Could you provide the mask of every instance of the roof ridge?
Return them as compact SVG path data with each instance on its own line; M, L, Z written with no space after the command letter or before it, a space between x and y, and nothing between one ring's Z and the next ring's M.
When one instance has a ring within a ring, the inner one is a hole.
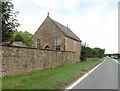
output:
M72 32L74 31L69 30L71 29L58 22L54 20L48 16L46 18L40 26L32 37L36 34L46 20L47 18L51 20L51 22L53 22L56 26L57 27L61 30L61 33L62 31L64 35L65 33L65 36L80 42L82 41L78 38L80 37L76 37L78 36Z
M64 25L52 19L53 21L54 22L55 22L61 25L66 28L69 28L65 26Z
M61 29L55 22L59 23L60 25L60 23L54 20L48 16L47 16L58 28L66 35ZM61 25L63 26L62 23Z
M71 31L74 35L76 37L78 38L75 40L77 40L81 41L79 38L80 37L77 37L77 35L73 33L74 32L70 30L71 29L58 22L54 20L48 16L59 29L62 30L57 24L56 24L57 22L60 26L61 25L67 29L69 29L70 33ZM64 31L62 31L66 36L71 38L75 39L75 38L68 36ZM56 23L55 23L55 22L56 22Z

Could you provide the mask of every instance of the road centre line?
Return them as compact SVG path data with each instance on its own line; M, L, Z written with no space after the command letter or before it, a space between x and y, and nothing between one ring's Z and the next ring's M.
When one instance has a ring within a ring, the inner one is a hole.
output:
M84 75L78 79L78 80L68 87L65 89L71 89L84 79L86 77L96 69L104 62L107 60L105 58L105 60L92 69L89 71Z

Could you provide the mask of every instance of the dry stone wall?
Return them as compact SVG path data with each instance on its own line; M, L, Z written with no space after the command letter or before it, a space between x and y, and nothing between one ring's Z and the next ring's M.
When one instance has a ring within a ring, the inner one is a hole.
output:
M75 52L65 51L63 51L47 50L31 48L17 47L13 47L3 46L2 49L2 70L3 76L8 75L14 75L18 74L23 73L34 71L44 69L44 68L55 67L63 64L74 63L80 59L75 57Z

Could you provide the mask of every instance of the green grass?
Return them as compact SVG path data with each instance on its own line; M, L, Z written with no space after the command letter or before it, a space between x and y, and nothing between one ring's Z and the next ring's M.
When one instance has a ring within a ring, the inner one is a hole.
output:
M20 75L14 76L5 76L2 80L2 85L3 89L52 89L59 88L63 86L70 81L75 78L79 76L80 76L81 72L89 70L91 67L95 67L94 66L104 60L96 59L90 59L89 61L85 62L80 62L72 64L67 64L59 66L55 68L50 68L39 71L28 73Z

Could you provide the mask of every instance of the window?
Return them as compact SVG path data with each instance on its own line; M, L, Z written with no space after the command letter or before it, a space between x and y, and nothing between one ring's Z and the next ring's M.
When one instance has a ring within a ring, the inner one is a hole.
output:
M61 46L60 39L55 39L55 48L56 50L60 50L60 44Z
M36 44L36 48L40 48L40 40L39 39L37 40L35 46Z

